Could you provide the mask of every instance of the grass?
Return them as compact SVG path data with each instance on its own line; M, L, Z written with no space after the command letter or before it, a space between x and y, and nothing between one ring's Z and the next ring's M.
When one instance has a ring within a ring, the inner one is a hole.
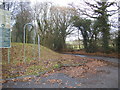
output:
M38 46L36 45L31 44L27 44L25 45L26 53L26 61L24 64L24 58L23 49L24 51L23 44L21 43L12 43L12 47L10 49L10 63L8 63L7 58L7 49L3 49L2 52L2 73L3 79L15 77L29 75L37 75L41 72L51 70L57 68L58 68L63 64L73 64L77 63L77 64L79 63L75 61L78 60L80 60L79 64L81 62L83 58L73 56L69 55L63 55L55 52L45 47L41 46L40 49L40 60L38 60Z

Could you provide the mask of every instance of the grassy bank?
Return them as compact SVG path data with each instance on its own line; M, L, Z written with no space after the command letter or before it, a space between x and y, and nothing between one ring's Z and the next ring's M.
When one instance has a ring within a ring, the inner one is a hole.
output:
M60 54L53 51L45 47L41 46L40 49L40 60L38 60L38 46L36 45L31 44L27 44L25 45L26 53L26 62L24 63L23 45L22 43L21 43L12 43L12 47L10 49L10 63L8 63L7 58L7 49L3 49L2 52L3 56L2 57L2 73L3 79L8 78L16 77L20 76L29 75L36 75L40 73L41 72L54 69L55 68L59 68L61 65L66 64L78 64L83 63L83 59L85 61L87 61L87 59L78 57L77 56L67 55Z

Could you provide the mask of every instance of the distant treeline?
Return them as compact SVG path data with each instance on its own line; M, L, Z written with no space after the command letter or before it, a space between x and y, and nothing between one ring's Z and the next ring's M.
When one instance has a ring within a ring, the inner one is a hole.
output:
M95 5L88 2L84 2L89 9L84 9L87 7L78 7L72 4L67 7L60 6L56 6L51 3L46 3L48 2L42 3L36 3L31 9L30 2L5 2L3 3L4 9L6 9L12 12L12 18L11 18L14 23L12 29L12 42L23 42L24 26L27 23L31 23L35 26L34 27L32 31L28 31L29 27L27 27L26 32L26 42L29 43L33 43L34 39L37 44L37 35L40 35L40 41L41 45L45 46L53 50L58 51L66 50L67 49L66 42L66 37L71 34L75 30L79 31L78 32L78 39L81 33L83 40L82 39L84 50L87 52L94 52L101 51L105 53L116 52L120 52L120 47L119 49L120 43L120 31L117 30L115 23L110 23L112 22L108 19L118 11L116 8L116 10L108 11L108 8L114 5L117 7L117 3L113 2L109 2L105 1L106 2L99 1L95 1ZM91 8L93 14L89 13L88 13ZM112 28L112 26L116 29L113 33ZM85 17L83 17L83 15L89 17L89 19ZM76 29L72 28L74 27L78 28ZM78 41L79 43L79 38Z

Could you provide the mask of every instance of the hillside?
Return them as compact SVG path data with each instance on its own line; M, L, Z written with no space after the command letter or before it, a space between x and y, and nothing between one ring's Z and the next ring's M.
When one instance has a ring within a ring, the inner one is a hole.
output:
M45 47L41 46L40 49L40 62L38 59L38 47L36 43L36 45L30 44L26 44L25 49L26 47L26 63L23 62L24 58L23 49L23 44L21 43L12 43L12 45L10 51L10 64L8 64L7 59L7 49L3 49L2 64L3 78L8 78L21 76L28 75L36 75L40 73L41 72L49 70L53 70L55 68L59 68L61 65L66 64L76 64L74 63L78 64L83 62L83 60L86 61L88 60L86 59L75 56L69 55L65 55L57 53Z

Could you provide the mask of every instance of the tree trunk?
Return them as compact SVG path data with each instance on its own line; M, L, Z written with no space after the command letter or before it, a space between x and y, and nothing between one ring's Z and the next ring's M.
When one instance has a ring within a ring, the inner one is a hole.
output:
M110 33L109 35L109 30L105 29L103 29L104 33L103 31L103 49L105 53L109 53L109 37Z

